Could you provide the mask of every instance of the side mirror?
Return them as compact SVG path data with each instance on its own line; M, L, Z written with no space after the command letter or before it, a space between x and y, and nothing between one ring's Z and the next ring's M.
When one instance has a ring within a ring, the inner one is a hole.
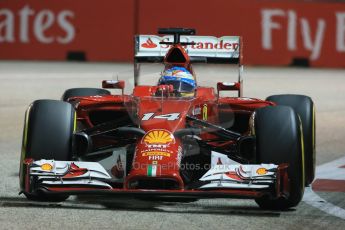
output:
M102 83L102 88L113 89L120 89L122 90L122 94L124 93L125 83L123 80L103 80Z
M220 91L239 91L241 86L242 85L238 82L218 82L217 85L217 90Z
M241 94L241 82L218 82L217 84L217 88L218 96L219 98L219 92L222 91L238 91L238 95L240 98Z

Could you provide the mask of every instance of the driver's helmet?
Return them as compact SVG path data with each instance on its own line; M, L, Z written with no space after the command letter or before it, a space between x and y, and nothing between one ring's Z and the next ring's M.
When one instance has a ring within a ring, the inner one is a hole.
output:
M196 87L196 83L194 79L194 77L186 68L180 67L173 67L169 69L167 69L163 72L161 77L158 83L158 85L173 85L174 91L175 92L177 96L188 97L194 96L194 92Z

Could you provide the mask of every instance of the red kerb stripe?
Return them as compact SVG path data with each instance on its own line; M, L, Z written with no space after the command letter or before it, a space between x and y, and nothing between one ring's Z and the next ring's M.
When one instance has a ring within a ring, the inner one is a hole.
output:
M321 179L316 179L312 184L312 189L315 191L321 191L338 192L345 192L345 180L339 180Z

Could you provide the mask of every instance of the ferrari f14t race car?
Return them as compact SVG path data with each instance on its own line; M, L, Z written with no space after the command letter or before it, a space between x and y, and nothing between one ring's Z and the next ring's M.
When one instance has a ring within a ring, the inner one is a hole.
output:
M103 195L117 197L127 196L134 197L188 198L192 199L209 198L253 198L260 207L267 209L287 209L298 205L302 198L305 187L313 181L315 169L315 115L314 104L310 97L299 95L273 95L264 100L242 97L242 38L238 36L225 36L220 38L209 36L196 36L194 29L170 28L158 30L160 35L139 35L135 37L134 76L135 87L132 93L128 95L124 94L125 81L115 80L103 80L102 89L94 88L75 88L66 90L61 100L38 100L33 102L26 111L20 165L20 189L28 199L48 201L63 201L71 195ZM239 66L238 82L218 82L216 88L198 85L192 63L234 64ZM141 64L156 62L164 64L163 71L154 85L139 85ZM235 91L237 97L220 97L220 91ZM121 89L117 95L111 94L108 89Z

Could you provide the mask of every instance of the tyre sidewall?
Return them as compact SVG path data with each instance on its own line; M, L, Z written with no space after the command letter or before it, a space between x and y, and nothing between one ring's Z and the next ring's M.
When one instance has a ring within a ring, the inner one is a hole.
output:
M283 105L292 107L299 116L301 120L302 124L304 144L305 156L305 181L306 185L311 184L315 177L316 153L315 145L316 141L315 128L316 124L315 123L315 107L313 102L311 98L307 96L301 95L285 94L287 95L274 95L267 98L266 100L276 103L278 105Z
M288 199L271 200L265 197L257 200L260 206L265 206L269 208L280 209L284 209L296 206L301 201L304 191L304 178L303 149L299 119L297 115L292 108L285 106L271 106L259 109L255 113L256 153L257 163L269 163L278 164L289 163L288 172L290 189L290 193Z

